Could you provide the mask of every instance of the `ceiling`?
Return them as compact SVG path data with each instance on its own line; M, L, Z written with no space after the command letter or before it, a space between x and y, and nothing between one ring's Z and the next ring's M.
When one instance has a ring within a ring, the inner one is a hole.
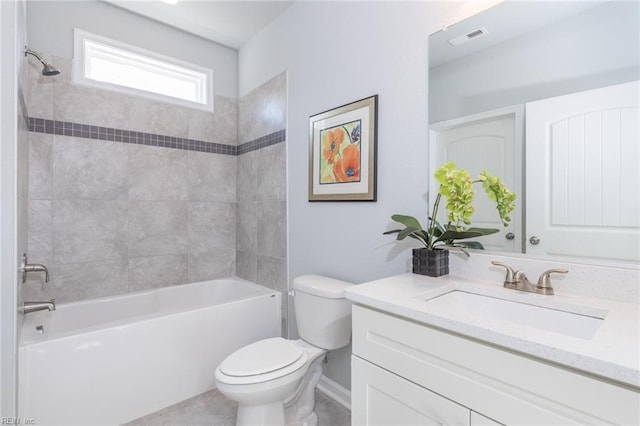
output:
M223 1L215 0L180 0L174 4L160 0L144 1L137 1L103 0L109 3L127 10L237 50L245 43L292 4L294 0L264 1L227 0Z

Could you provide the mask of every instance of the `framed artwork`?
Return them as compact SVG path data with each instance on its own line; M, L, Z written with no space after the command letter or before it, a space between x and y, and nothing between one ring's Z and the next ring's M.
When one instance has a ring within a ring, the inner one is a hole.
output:
M377 106L378 96L375 95L310 117L309 182L309 201L376 201L377 122Z

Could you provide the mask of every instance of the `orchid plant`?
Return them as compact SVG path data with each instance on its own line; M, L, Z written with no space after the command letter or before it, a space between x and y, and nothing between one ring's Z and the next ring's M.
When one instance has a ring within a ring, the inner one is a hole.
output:
M511 219L510 215L515 209L515 203L516 195L507 188L500 178L483 171L474 181L470 176L469 171L456 169L456 163L449 162L440 167L434 175L439 188L429 220L427 229L423 228L418 220L411 216L395 214L392 219L405 227L388 231L383 234L397 234L396 240L402 240L408 237L418 240L429 250L440 248L446 249L455 248L468 255L464 248L484 249L483 245L476 241L458 241L497 233L500 229L470 227L473 214L475 210L473 203L475 194L472 184L481 183L489 199L495 203L499 215L504 226L508 226ZM442 226L437 220L437 214L443 197L445 197L448 223Z

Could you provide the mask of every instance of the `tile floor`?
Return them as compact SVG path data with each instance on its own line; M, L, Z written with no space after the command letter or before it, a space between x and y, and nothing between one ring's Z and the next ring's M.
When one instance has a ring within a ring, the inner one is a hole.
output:
M201 395L166 408L128 423L124 426L230 426L235 425L237 403L228 399L215 389ZM349 426L351 422L350 411L322 393L316 390L316 405L315 410L319 420L319 426Z

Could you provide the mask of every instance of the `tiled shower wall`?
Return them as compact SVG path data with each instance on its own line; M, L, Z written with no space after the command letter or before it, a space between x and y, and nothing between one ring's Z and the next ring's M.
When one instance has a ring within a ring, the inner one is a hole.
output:
M216 96L214 114L75 85L69 80L71 60L54 56L52 62L62 69L62 74L53 78L40 76L38 67L30 65L27 107L31 122L29 157L29 252L31 261L47 265L51 272L51 283L45 284L41 277L33 275L25 287L26 299L31 300L53 298L63 302L221 277L236 274L237 210L236 202L238 153L271 144L275 136L251 138L245 146L237 147L238 109L235 99ZM266 246L277 245L269 237ZM262 149L244 155L259 153Z
M237 190L237 263L236 268L238 276L282 292L283 299L282 322L283 335L287 335L287 280L286 209L286 152L285 143L278 142L257 150L246 152L244 147L250 147L253 141L260 140L269 135L275 136L274 141L284 142L284 130L286 126L286 73L282 73L240 99L238 115L238 134L239 144Z

